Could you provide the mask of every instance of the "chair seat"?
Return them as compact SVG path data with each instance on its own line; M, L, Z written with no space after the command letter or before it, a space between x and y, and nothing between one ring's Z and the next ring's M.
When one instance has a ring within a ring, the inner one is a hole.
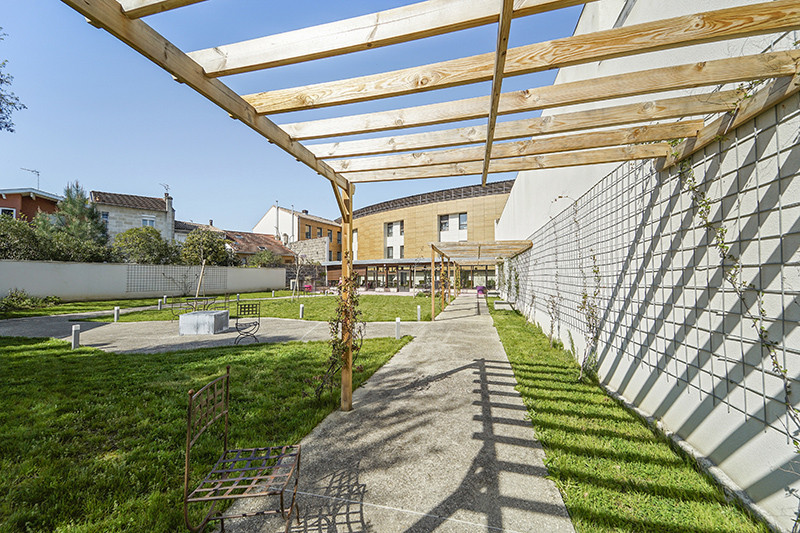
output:
M226 452L218 459L211 471L187 497L187 502L200 502L282 494L285 489L297 466L300 446L293 446L233 449Z

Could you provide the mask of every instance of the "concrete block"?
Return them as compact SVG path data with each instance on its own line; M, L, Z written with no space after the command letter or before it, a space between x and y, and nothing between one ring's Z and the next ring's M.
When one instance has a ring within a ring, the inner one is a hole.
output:
M229 310L220 310L218 311L199 311L182 314L179 319L179 335L194 335L215 334L224 332L228 329L229 321Z

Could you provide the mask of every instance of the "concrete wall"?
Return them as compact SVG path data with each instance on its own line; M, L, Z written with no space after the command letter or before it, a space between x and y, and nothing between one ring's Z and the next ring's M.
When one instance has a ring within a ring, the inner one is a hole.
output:
M600 293L596 303L602 321L597 352L599 377L604 384L661 422L718 465L787 531L792 528L800 506L800 462L788 436L797 435L800 427L786 415L783 383L757 333L762 324L770 342L775 342L778 363L787 369L793 388L788 400L800 408L800 98L797 94L694 156L691 162L695 179L710 202L709 221L726 229L725 241L742 266L736 286L727 279L711 233L702 226L697 204L675 170L658 173L651 163L622 165L575 201L564 201L563 209L530 236L534 248L510 261L502 291L529 319L552 331L582 360L586 344L586 316L579 310L583 294L594 293L593 267L600 273Z
M305 257L307 261L322 263L328 261L329 244L328 237L325 237L307 240L298 241L288 244L287 247L296 253ZM336 260L335 255L332 260Z
M0 295L5 296L12 289L22 289L32 296L44 296L53 295L69 301L115 298L157 297L163 295L194 294L200 272L200 266L85 263L34 261L13 261L1 260L0 265ZM256 268L206 267L201 294L219 294L279 289L285 287L285 268Z

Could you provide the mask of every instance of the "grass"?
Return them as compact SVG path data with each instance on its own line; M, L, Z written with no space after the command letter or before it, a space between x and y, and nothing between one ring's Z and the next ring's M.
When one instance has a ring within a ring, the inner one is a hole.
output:
M550 477L557 484L577 530L581 532L640 532L645 531L710 533L715 532L768 532L766 525L755 521L741 507L727 502L721 489L705 475L697 471L695 462L673 449L665 438L656 434L639 418L607 395L598 384L578 382L579 368L570 354L562 349L552 349L545 334L515 311L494 311L490 303L492 317L512 366L537 437L543 444Z
M0 412L0 531L77 533L132 531L163 532L184 531L182 509L183 459L186 429L186 394L190 388L196 389L231 366L231 445L240 446L296 443L338 405L339 391L324 395L321 402L304 394L312 389L305 379L322 373L330 349L326 342L267 344L143 355L119 355L88 348L71 351L67 343L54 340L0 337L0 371L3 377L3 408ZM353 378L355 388L368 378L410 339L365 339ZM199 450L209 464L219 452L206 445Z
M431 311L431 301L429 296L363 295L359 297L359 308L362 312L362 319L368 322L394 321L397 316L404 322L416 321L417 305L421 307L421 321L430 321ZM281 299L261 301L261 315L267 317L299 319L299 305L304 304L304 319L314 321L327 321L335 314L336 296L318 296L309 298L289 299ZM171 320L175 318L169 308L161 311L139 311L120 315L120 321L126 322ZM85 320L107 322L114 320L111 316L92 317ZM231 317L235 316L235 301L229 307ZM439 298L436 302L437 315L441 310Z
M100 311L111 311L117 306L123 309L138 307L153 306L157 305L158 298L145 298L90 301L67 302L47 307L0 312L0 319L20 318L38 316L49 316L76 313L82 313ZM242 293L240 298L271 298L273 292L260 292ZM275 297L290 296L292 291L284 290L275 291Z

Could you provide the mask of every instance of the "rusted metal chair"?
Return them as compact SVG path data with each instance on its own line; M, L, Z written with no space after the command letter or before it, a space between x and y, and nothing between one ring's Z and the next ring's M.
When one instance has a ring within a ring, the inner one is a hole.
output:
M196 392L189 390L186 442L184 488L184 514L186 527L193 532L202 531L210 521L220 520L223 533L225 519L281 514L286 521L286 532L288 532L293 510L299 525L299 510L296 501L301 452L300 445L234 449L228 449L228 420L230 365L225 374L215 379ZM200 437L217 422L224 423L224 429L221 436L223 451L220 457L194 489L190 491L190 480L192 469L192 449ZM279 508L236 514L223 514L215 509L222 501L265 496L279 496ZM205 504L210 506L202 521L196 525L191 524L189 514L189 504ZM284 503L284 495L293 477L294 481L288 513Z
M235 325L238 335L233 344L237 344L246 337L251 337L255 343L259 342L255 334L260 328L260 302L249 302L247 303L237 303L237 307Z

